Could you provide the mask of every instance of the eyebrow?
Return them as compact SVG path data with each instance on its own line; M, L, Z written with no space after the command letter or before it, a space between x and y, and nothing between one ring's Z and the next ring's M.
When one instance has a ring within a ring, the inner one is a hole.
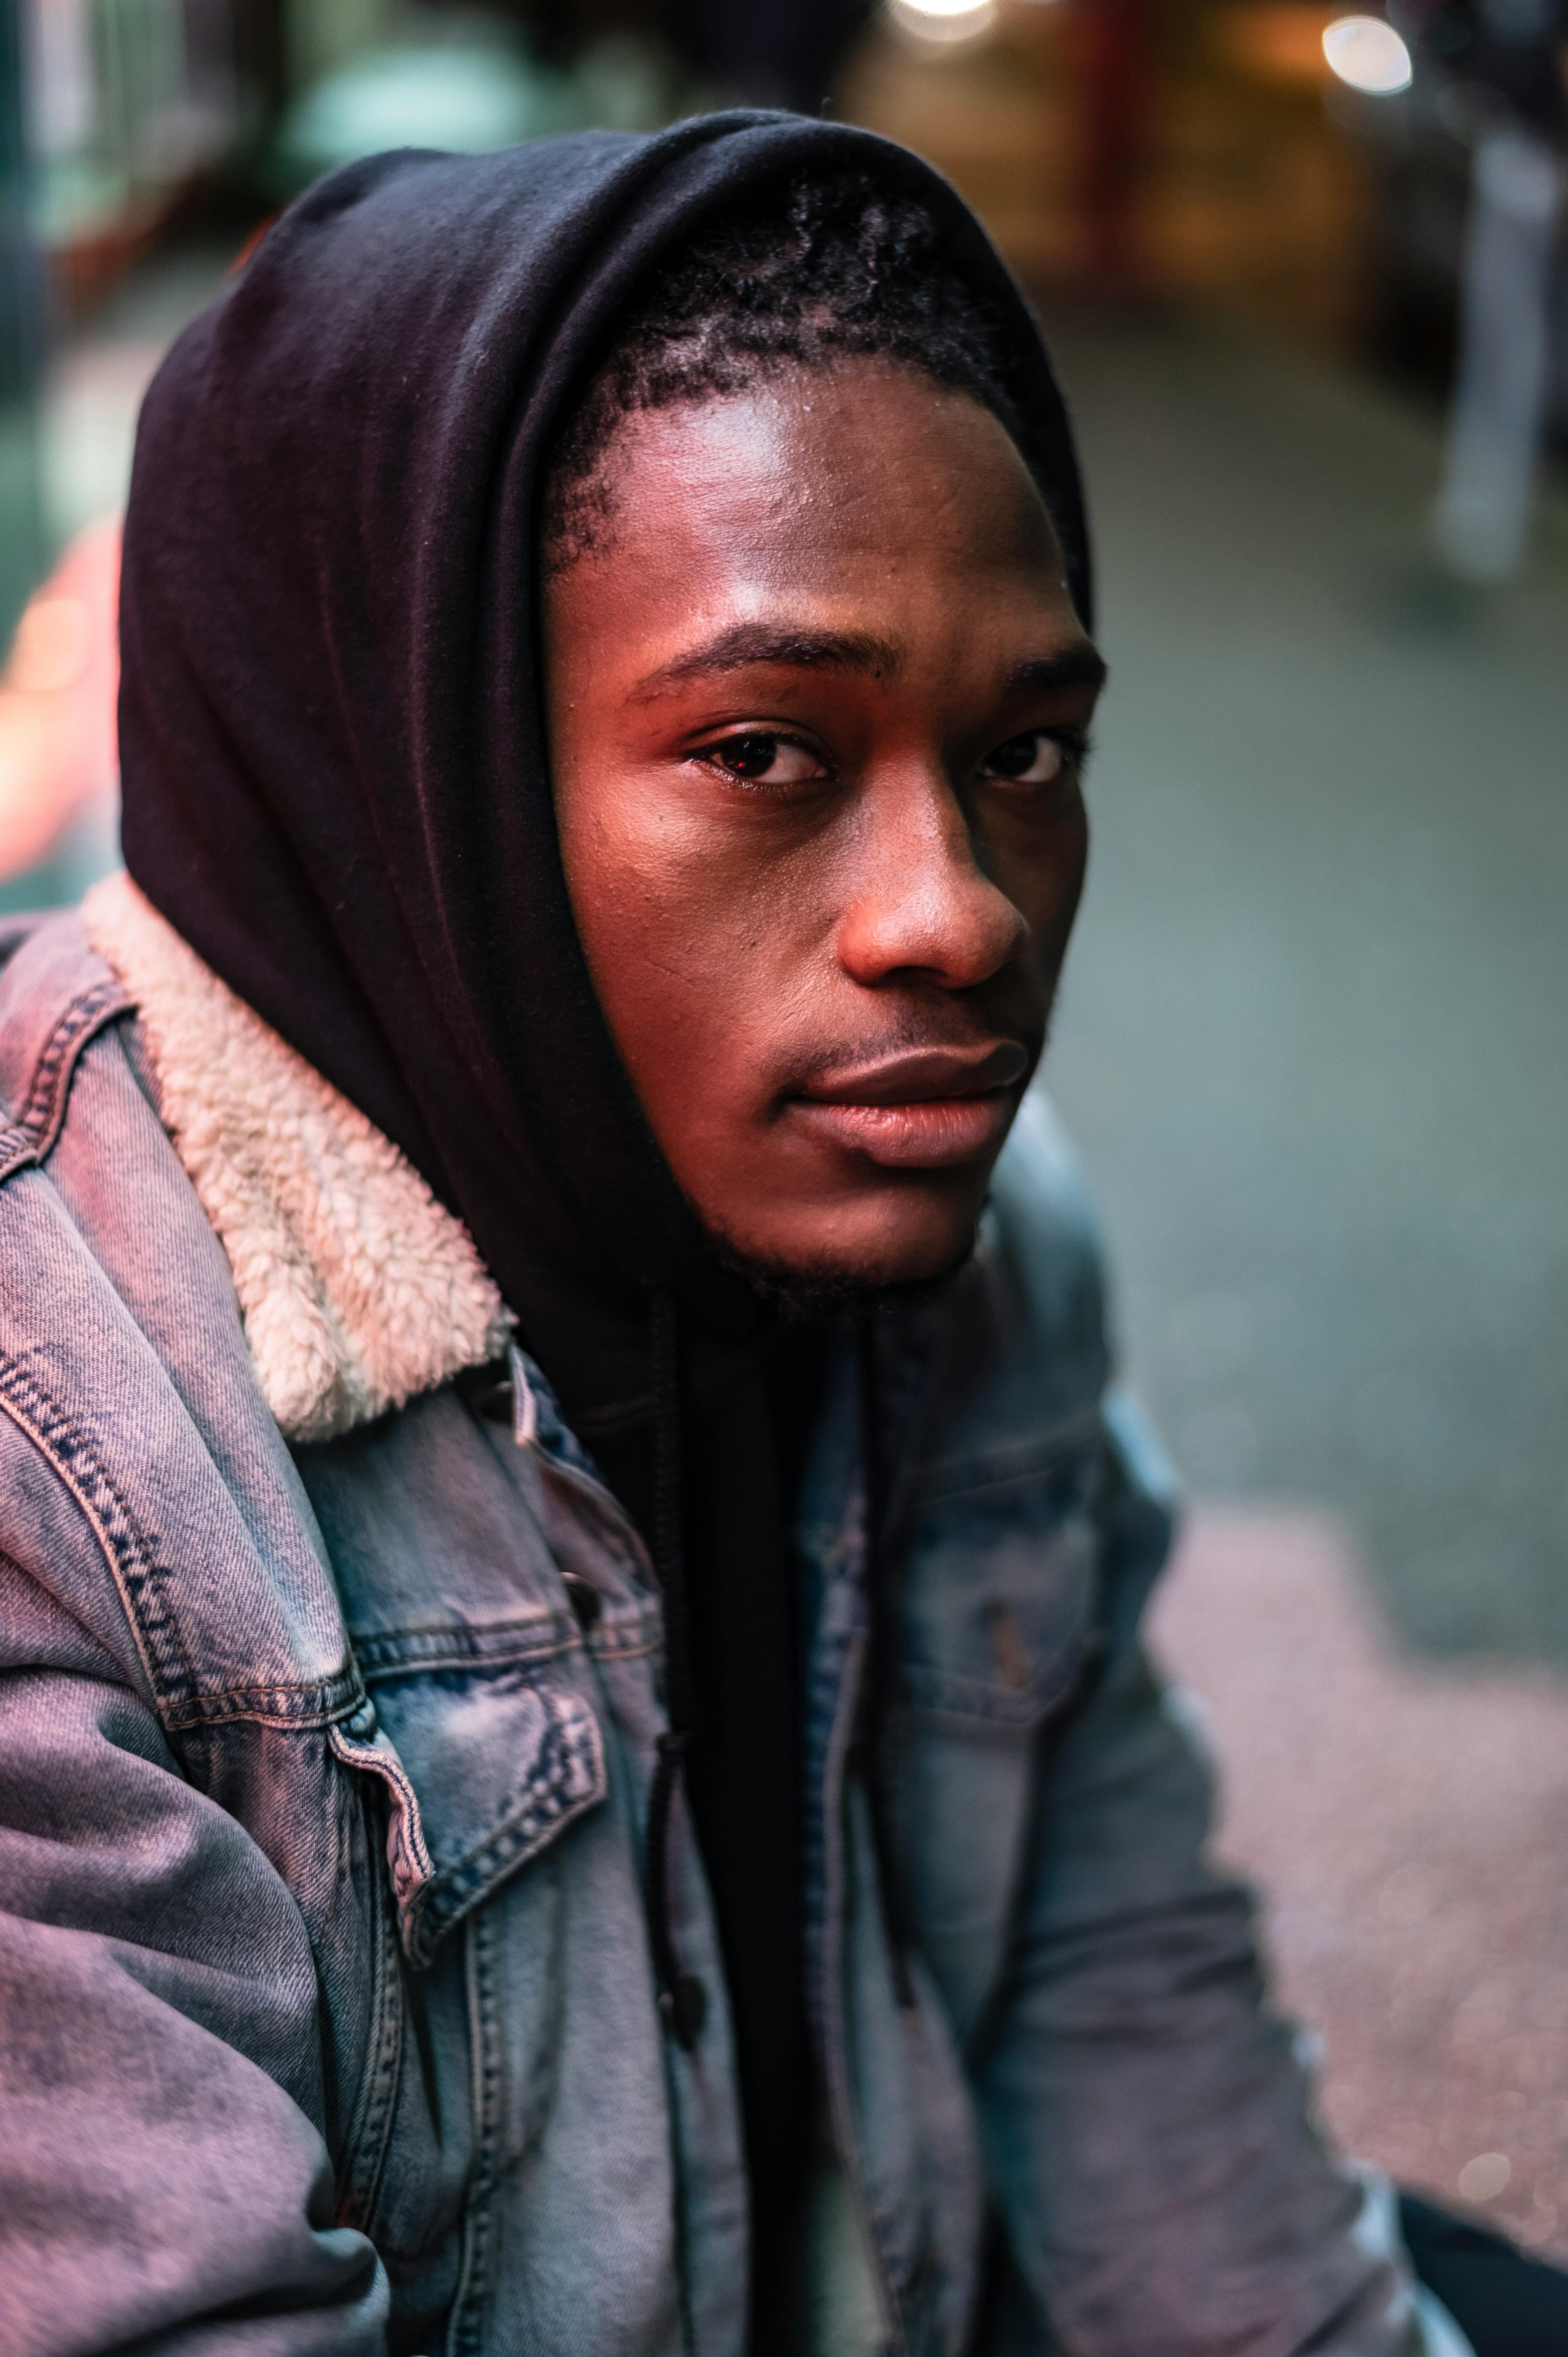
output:
M746 668L769 665L879 675L898 671L904 659L899 647L870 633L818 631L746 623L733 626L649 673L636 692L638 701L652 701L695 680ZM1008 692L1047 692L1084 685L1099 689L1106 679L1106 665L1096 649L1086 639L1057 653L1026 660L1010 670L1006 683Z
M773 665L875 674L899 667L899 650L890 642L865 633L815 631L747 623L732 626L653 672L639 685L638 700L652 700L695 679L754 666Z
M1014 667L1008 675L1007 685L1010 692L1050 692L1084 685L1097 690L1104 686L1108 674L1107 665L1097 649L1086 638L1056 654L1028 659Z

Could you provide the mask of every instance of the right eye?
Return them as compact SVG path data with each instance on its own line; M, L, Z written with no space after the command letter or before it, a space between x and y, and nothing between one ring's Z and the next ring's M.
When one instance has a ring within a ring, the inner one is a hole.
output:
M1020 735L995 748L983 766L986 774L1023 785L1044 785L1057 780L1068 765L1069 748L1059 733L1036 729Z
M827 775L821 762L808 748L794 740L772 733L753 731L734 736L706 748L699 758L745 783L784 787Z

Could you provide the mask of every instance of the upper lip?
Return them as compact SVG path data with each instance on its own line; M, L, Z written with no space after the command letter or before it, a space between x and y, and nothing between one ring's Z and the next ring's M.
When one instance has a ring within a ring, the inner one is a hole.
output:
M888 1104L973 1096L1007 1089L1023 1078L1029 1065L1028 1052L1019 1041L1008 1039L968 1048L934 1047L903 1051L833 1069L810 1082L800 1093L817 1103Z

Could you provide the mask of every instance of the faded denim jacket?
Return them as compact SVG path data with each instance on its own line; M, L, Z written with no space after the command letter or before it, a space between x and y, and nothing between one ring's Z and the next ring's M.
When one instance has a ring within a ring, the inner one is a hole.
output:
M0 1019L0 2338L6 2357L113 2351L209 2357L742 2357L748 2213L724 1980L700 1859L683 1815L672 1828L673 1931L710 2003L691 2054L660 2030L641 1896L641 1835L661 1706L660 1608L646 1553L521 1353L469 1240L385 1139L231 995L122 877L71 913L5 930ZM823 1411L799 1534L814 1630L807 1680L812 2002L832 2155L813 2204L820 2349L928 2356L1368 2357L1460 2344L1427 2339L1380 2191L1335 2164L1315 2134L1291 2034L1263 2006L1247 1897L1203 1863L1209 1784L1187 1729L1138 1650L1137 1620L1170 1540L1170 1486L1153 1443L1109 1384L1096 1244L1061 1137L1036 1097L1000 1163L981 1251L949 1297L891 1334L887 1414L900 1609L893 1819L913 1932L914 2004L899 2003L852 1743L865 1639L857 1426L846 1387Z

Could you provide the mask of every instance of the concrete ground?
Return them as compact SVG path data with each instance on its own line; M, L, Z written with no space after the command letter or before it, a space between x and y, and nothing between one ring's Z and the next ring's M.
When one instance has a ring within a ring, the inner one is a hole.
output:
M1198 1510L1153 1616L1153 1641L1167 1669L1199 1696L1222 1776L1219 1853L1258 1884L1279 2002L1322 2041L1321 2115L1339 2147L1568 2263L1568 1891L1561 1863L1568 1806L1568 1686L1551 1673L1422 1661L1394 1641L1372 1603L1345 1530L1329 1516L1235 1507Z

